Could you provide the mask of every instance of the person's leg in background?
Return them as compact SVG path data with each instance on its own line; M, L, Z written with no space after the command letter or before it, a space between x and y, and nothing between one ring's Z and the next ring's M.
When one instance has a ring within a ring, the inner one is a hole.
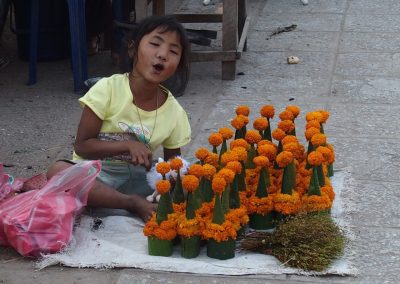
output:
M86 29L88 49L88 55L93 55L98 52L100 37L112 24L112 8L110 0L86 0L85 8L86 24Z
M131 16L134 15L135 4L135 0L112 0L113 12L113 18L114 22L126 23L131 24L135 23L135 18ZM124 33L123 29L119 28L114 25L112 33L113 38L111 46L111 59L115 65L120 65L121 48L123 39L124 37Z

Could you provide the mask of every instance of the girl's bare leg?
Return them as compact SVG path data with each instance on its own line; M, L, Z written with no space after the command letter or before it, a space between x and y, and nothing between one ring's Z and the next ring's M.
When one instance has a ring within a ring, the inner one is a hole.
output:
M158 204L151 203L147 201L144 197L137 195L129 195L123 194L99 181L96 180L93 187L89 192L88 198L87 205L93 207L109 208L118 209L124 209L134 214L137 214L143 221L147 221L151 217L152 213L156 210ZM47 172L47 178L49 179L57 173L64 169L65 169L73 165L66 162L61 161L57 161Z

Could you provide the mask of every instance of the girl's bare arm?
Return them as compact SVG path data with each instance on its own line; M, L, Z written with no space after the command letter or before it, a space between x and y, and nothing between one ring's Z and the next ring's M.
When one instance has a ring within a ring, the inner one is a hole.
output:
M136 141L101 141L97 138L101 128L102 120L88 107L84 107L79 125L74 148L76 153L80 156L86 159L99 159L113 156L129 152L132 157L132 163L136 165L142 165L148 169L151 167L152 153L144 144Z

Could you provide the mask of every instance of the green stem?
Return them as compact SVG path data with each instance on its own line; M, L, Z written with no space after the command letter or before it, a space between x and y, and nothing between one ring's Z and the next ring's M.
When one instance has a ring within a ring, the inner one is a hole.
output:
M216 193L215 200L213 215L213 219L212 221L213 223L221 225L225 220L222 208L221 201L221 197L217 194Z

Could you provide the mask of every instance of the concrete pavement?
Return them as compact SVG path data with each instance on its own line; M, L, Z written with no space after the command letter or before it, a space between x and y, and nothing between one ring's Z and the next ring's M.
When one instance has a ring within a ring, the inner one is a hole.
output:
M358 277L313 277L282 275L275 276L257 275L236 277L214 276L129 269L100 270L51 267L41 271L34 271L31 261L20 257L10 249L0 248L0 283L156 283L160 282L215 283L273 283L294 282L373 283L396 283L400 272L400 239L399 187L400 127L398 121L400 86L400 2L393 0L310 0L308 6L303 6L300 0L249 0L249 10L252 18L247 51L238 62L237 71L245 74L237 76L235 81L220 81L220 63L193 63L191 80L185 94L179 100L188 112L193 130L193 142L183 150L186 157L192 156L197 147L205 145L210 132L228 124L236 105L245 104L251 106L253 118L261 104L273 104L279 112L292 103L302 108L301 121L306 112L319 108L330 110L331 116L326 126L329 141L335 146L336 156L335 168L346 170L350 175L341 196L345 206L345 222L352 233L350 257L361 273ZM39 63L38 83L33 86L25 86L28 65L14 57L14 61L0 72L0 161L13 166L6 169L12 175L28 177L44 170L56 159L69 157L80 113L76 94L72 93L72 80L68 60L48 63ZM107 52L90 58L90 75L103 76L116 71L112 65ZM276 28L297 24L295 31L269 36ZM301 62L296 65L287 65L286 58L291 55L298 56ZM12 55L13 37L7 34L5 46ZM201 1L176 1L176 3L189 2L189 7L201 6ZM299 121L299 129L303 128L303 122Z

